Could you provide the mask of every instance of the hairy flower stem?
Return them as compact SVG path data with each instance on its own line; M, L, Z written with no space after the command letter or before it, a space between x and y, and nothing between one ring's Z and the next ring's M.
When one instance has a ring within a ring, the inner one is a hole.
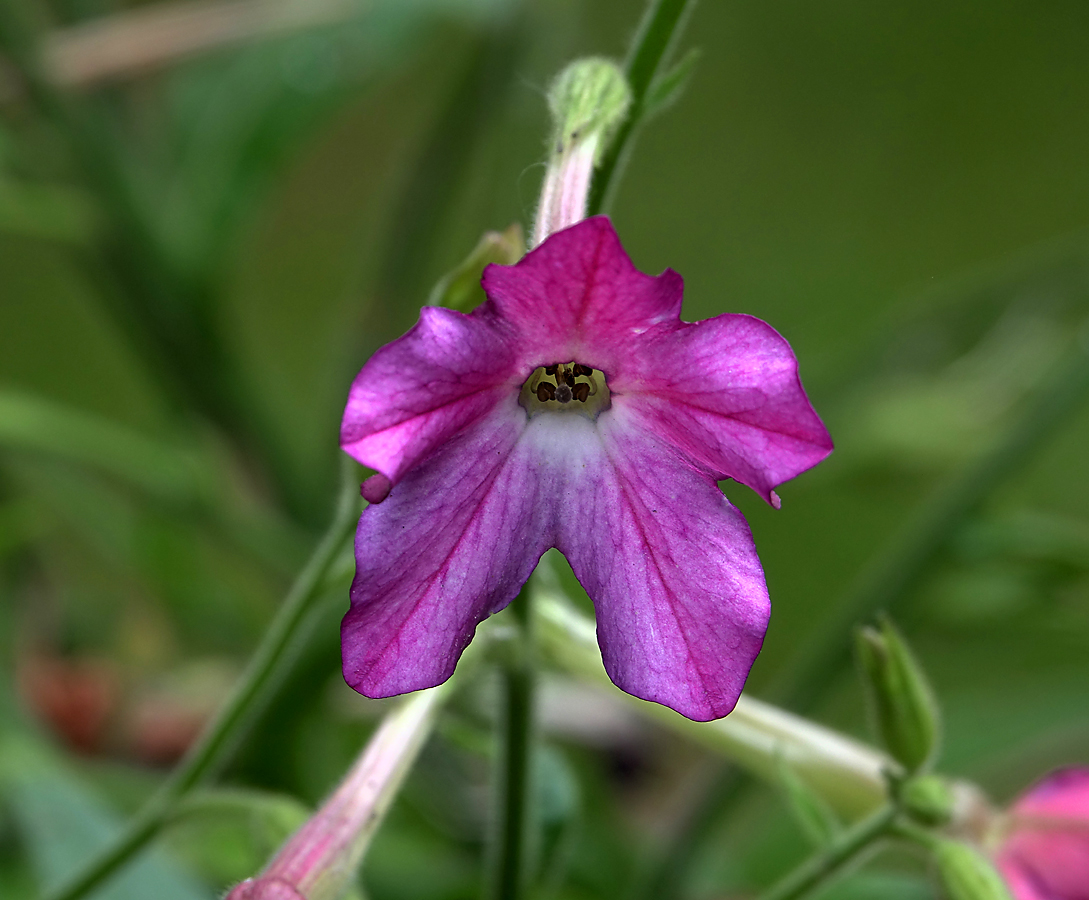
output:
M631 102L627 114L599 161L593 176L586 214L591 216L607 211L617 182L629 156L632 140L647 110L645 101L669 54L681 34L687 16L695 5L695 0L652 0L630 48L625 64L625 73L631 92Z
M782 880L760 896L759 900L799 900L818 888L824 886L846 866L866 852L877 841L889 833L898 811L896 805L888 804L869 817L859 822L841 834L825 849L804 862Z
M46 900L78 900L103 883L151 841L172 816L179 802L195 787L210 777L238 745L245 733L255 720L258 709L268 701L271 688L291 665L301 625L325 582L326 576L352 532L359 512L355 466L345 459L342 488L333 521L290 590L230 697L166 782L136 816L121 835L86 865L75 877L49 896Z
M308 900L337 900L354 879L362 859L403 782L432 731L439 711L451 690L454 678L442 685L409 695L386 715L337 789L311 818L278 851L259 876L235 887L225 900L257 900L277 895L285 886Z
M531 837L531 772L533 756L535 667L529 591L524 589L510 605L519 630L518 652L510 654L505 661L504 682L504 712L501 724L500 768L496 788L496 822L493 877L490 892L491 900L519 900L525 893Z

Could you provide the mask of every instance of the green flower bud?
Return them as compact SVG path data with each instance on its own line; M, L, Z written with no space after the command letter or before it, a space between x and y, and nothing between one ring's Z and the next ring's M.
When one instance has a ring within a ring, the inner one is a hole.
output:
M927 775L908 780L900 789L900 799L904 809L911 817L923 825L932 826L942 826L949 822L953 814L954 797L946 781L938 776Z
M553 120L552 153L560 155L574 143L595 136L595 156L599 157L612 134L622 121L630 104L631 94L623 73L615 63L603 58L587 58L570 63L555 79L548 94L548 101Z
M548 99L553 121L550 153L532 238L533 246L539 245L549 234L574 224L585 216L594 167L625 116L631 101L630 89L620 68L613 62L599 58L588 58L572 63L557 76L550 90Z
M881 618L878 629L862 628L857 634L857 653L866 680L877 729L891 755L910 773L925 771L933 764L939 745L940 718L937 703L925 675L902 637L887 618Z
M1013 900L1008 887L989 861L978 851L969 845L955 841L942 841L936 852L936 858L942 883L950 900Z
M502 232L486 231L471 253L455 268L442 277L432 289L426 304L432 306L442 306L464 312L470 311L486 299L481 283L481 278L484 268L490 264L513 265L525 254L525 244L521 224L515 223Z

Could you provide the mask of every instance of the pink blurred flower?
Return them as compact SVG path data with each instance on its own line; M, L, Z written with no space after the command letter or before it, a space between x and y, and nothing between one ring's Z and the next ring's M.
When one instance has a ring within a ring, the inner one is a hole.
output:
M356 541L357 571L342 631L345 678L357 691L375 698L429 687L448 679L479 623L512 601L547 548L558 547L595 604L600 647L608 674L621 689L703 721L731 711L763 641L770 609L764 576L746 521L721 493L715 481L733 477L777 506L773 488L824 459L833 446L798 379L796 359L786 341L766 323L746 315L725 315L692 324L680 321L683 281L672 269L654 278L635 270L607 217L594 217L552 235L514 266L488 266L482 282L489 299L469 315L434 307L423 308L418 325L371 357L352 385L340 436L345 452L379 473L363 487L372 502L360 519Z
M1020 797L1008 811L1007 831L995 857L996 864L1017 900L1089 900L1089 768L1069 768L1052 773Z

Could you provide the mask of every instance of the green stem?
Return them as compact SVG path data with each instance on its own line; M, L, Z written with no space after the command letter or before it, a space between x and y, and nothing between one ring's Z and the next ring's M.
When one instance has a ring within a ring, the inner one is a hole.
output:
M625 72L632 94L632 101L625 119L619 127L611 143L603 155L594 173L586 214L591 216L608 210L616 183L630 153L632 139L646 112L646 97L681 32L687 15L694 6L694 0L652 0L632 44L625 65Z
M1083 336L1071 355L1030 402L1022 416L991 450L968 465L923 508L880 557L863 572L856 586L812 642L798 656L783 685L773 693L784 706L801 711L809 709L838 672L850 665L850 642L853 626L879 609L891 611L902 604L964 520L975 511L1010 475L1019 470L1055 429L1084 401L1089 384L1089 341Z
M890 804L845 831L829 846L803 863L773 887L760 896L759 900L798 900L817 888L822 886L873 845L875 841L888 834L898 811L894 805Z
M529 591L525 588L511 605L520 629L519 652L507 661L504 674L505 706L497 799L497 826L494 877L491 892L492 900L518 900L524 895L527 878L531 828L530 800L533 747L533 721L535 680Z
M325 584L325 576L353 529L359 512L357 485L353 464L345 462L344 483L333 521L290 590L230 697L166 782L117 839L87 864L75 877L49 896L48 900L78 900L100 885L152 840L174 813L177 804L193 788L209 778L237 746L254 719L258 709L268 701L271 689L290 667L297 644L295 639L315 597Z
M713 783L692 805L658 856L651 860L634 895L637 900L662 900L682 896L686 875L703 850L703 836L712 831L720 816L721 810L732 807L754 784L753 778L736 766L726 762L721 764Z
M891 825L889 830L890 834L915 844L930 852L935 852L942 843L942 838L933 832L907 821L897 821Z

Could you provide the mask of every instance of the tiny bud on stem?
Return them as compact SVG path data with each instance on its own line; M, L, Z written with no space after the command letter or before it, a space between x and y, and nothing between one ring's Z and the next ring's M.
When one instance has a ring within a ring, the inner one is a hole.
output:
M871 701L877 728L888 750L909 774L924 772L934 763L939 743L939 713L936 700L923 671L903 638L888 619L881 619L878 629L863 628L857 634L857 652Z
M631 100L630 90L619 67L606 59L588 58L571 63L555 80L549 93L549 104L554 126L550 147L550 155L533 234L533 246L539 244L550 234L584 219L594 167L617 127L623 120Z
M957 841L942 841L936 852L936 859L942 883L950 900L1013 900L1009 890L1000 876L991 864L978 850L967 844Z

